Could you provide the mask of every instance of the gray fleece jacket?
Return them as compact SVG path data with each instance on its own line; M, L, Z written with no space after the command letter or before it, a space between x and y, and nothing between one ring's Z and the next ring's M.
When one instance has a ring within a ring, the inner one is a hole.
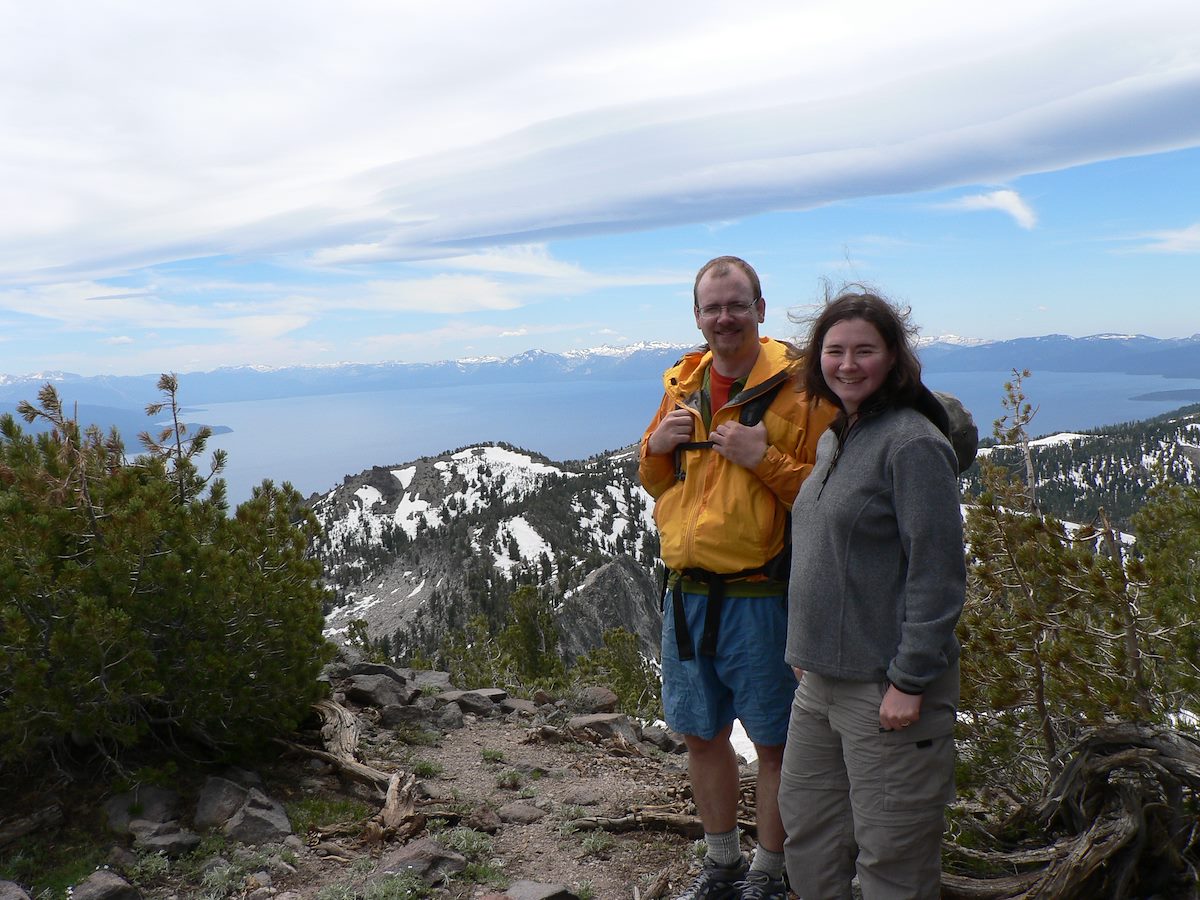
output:
M793 506L793 546L786 658L790 665L832 678L853 681L889 681L904 692L919 693L958 658L960 650L954 631L964 602L966 575L956 460L948 439L917 410L891 409L859 421L848 433L840 453L834 430L827 430L818 444L815 467L803 485Z

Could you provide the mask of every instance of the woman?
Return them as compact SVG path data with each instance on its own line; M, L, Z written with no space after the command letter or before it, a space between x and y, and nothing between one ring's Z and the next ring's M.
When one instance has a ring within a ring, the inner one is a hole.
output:
M816 317L803 358L803 389L836 404L842 412L819 441L816 464L793 505L793 564L790 582L787 657L798 677L783 765L779 802L787 832L786 859L791 888L806 900L851 897L850 882L857 870L864 899L939 897L944 806L954 795L953 729L958 698L958 645L954 632L965 595L965 569L956 464L945 411L922 382L906 315L871 292L842 292Z

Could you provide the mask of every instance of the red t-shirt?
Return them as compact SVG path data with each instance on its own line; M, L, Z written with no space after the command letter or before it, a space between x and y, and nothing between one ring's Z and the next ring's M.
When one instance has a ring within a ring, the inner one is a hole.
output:
M710 368L710 395L711 409L714 413L719 410L728 402L732 386L741 379L733 378L728 378L722 375L714 368Z

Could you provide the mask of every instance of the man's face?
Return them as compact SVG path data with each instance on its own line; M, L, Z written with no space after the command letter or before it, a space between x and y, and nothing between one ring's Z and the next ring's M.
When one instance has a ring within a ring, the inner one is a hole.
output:
M716 357L730 359L757 356L759 341L759 324L764 320L765 302L761 298L755 303L750 281L740 270L734 268L717 277L710 271L704 275L697 288L695 314L697 324ZM744 307L745 312L735 312L731 305ZM705 314L719 308L719 313L714 316ZM744 304L751 304L747 309Z

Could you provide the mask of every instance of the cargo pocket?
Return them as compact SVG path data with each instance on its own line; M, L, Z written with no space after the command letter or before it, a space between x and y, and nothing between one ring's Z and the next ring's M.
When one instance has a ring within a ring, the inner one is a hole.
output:
M882 762L884 791L883 810L892 812L931 810L952 802L955 797L955 749L952 722L925 722L921 719L912 728L882 733Z

